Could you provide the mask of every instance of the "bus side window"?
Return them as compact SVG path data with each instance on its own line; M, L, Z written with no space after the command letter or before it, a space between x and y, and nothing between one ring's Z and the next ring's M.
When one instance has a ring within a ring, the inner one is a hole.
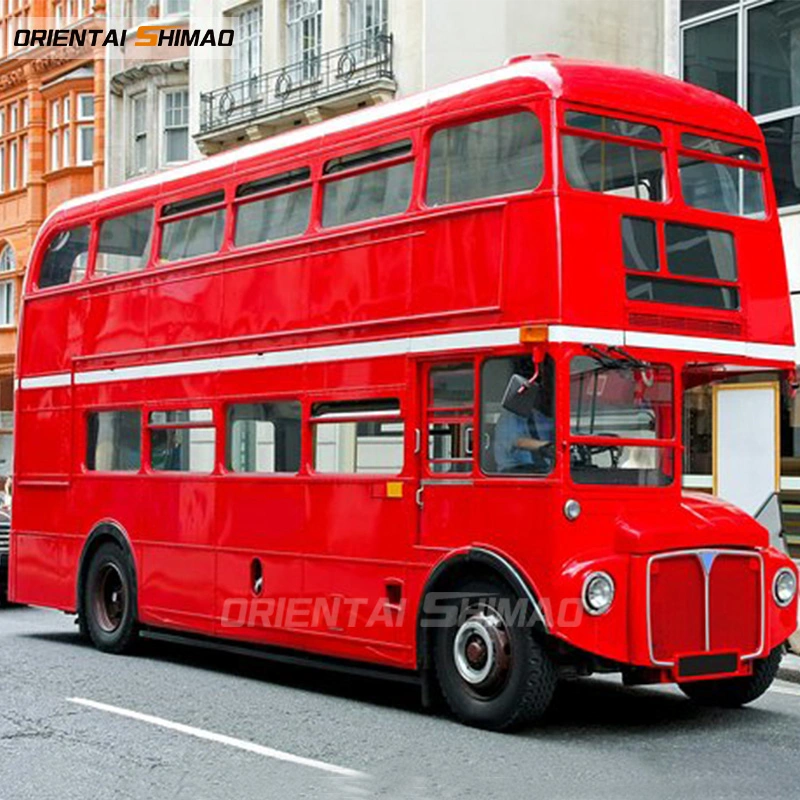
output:
M84 225L59 232L51 240L43 258L38 281L38 288L45 288L77 282L85 277L88 260L88 254L90 234L90 226Z
M150 245L153 227L153 207L103 221L100 226L98 248L93 277L105 277L142 269L146 266L150 252Z
M94 412L87 415L87 439L86 468L90 471L138 471L141 463L141 415L139 411L131 410Z
M430 207L536 189L543 178L543 160L542 127L536 115L530 112L519 112L436 131L431 139L426 199Z
M474 368L471 362L432 368L429 373L427 418L428 422L428 461L430 474L472 473L474 437Z
M411 142L407 140L334 159L325 164L324 173L328 175L343 172L342 177L326 181L323 185L323 204L322 227L330 227L399 214L408 210L411 198L414 170L414 165ZM349 176L347 172L379 161L393 159L392 164ZM408 159L397 164L395 159Z
M174 261L217 252L222 244L225 222L224 191L218 191L206 195L165 205L161 212L162 220L162 238L160 252L160 258L164 261ZM214 207L197 214L189 214L189 212L211 206ZM174 221L167 218L175 217Z
M212 409L193 409L189 410L163 411L151 412L149 416L149 429L151 452L151 466L154 471L168 471L210 473L214 470L215 452L215 430Z
M403 470L404 424L401 416L399 400L394 399L373 399L373 400L318 403L313 405L311 420L314 436L314 470L319 473L358 474L398 474Z
M299 473L301 457L301 404L296 401L248 404L240 404L229 406L227 414L227 468L233 472L248 473Z

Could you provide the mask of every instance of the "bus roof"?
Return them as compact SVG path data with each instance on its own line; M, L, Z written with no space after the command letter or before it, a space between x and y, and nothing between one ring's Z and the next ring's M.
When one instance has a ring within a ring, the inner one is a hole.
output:
M673 121L709 130L734 133L740 137L760 140L760 132L753 118L734 102L712 92L657 73L596 62L568 59L548 54L543 56L521 56L510 59L504 66L429 90L296 129L169 170L121 184L64 202L53 211L44 226L62 216L70 217L113 198L116 205L146 190L151 195L154 189L169 189L193 177L223 171L244 160L290 149L351 131L356 132L372 124L408 115L418 114L458 97L492 87L502 88L502 84L514 84L513 95L520 95L519 81L530 84L524 91L543 94L612 111L628 112L633 115Z

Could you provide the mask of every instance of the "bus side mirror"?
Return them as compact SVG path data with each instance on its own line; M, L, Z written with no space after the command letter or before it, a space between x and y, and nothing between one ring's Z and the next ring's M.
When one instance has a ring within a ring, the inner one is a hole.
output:
M502 408L525 419L530 417L538 402L540 389L538 385L532 383L520 375L515 374L510 377L501 402Z

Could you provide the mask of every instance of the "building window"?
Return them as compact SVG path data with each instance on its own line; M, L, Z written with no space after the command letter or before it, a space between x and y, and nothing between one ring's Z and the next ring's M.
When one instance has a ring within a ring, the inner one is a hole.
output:
M358 60L367 60L381 56L384 51L378 38L388 33L388 0L348 0L348 40L351 46L358 46L358 52L356 56Z
M164 16L169 16L189 13L189 0L163 0L162 9Z
M6 192L6 149L4 145L0 145L0 192Z
M15 280L12 278L0 281L0 326L10 326L14 324L15 288ZM15 254L12 247L7 243L0 252L0 276L4 276L8 273L13 273L16 269L16 261Z
M132 150L131 157L132 168L130 172L134 174L147 170L147 98L145 93L131 97L130 105L130 129L132 136L131 146Z
M189 118L189 109L188 90L166 91L163 98L164 132L164 155L163 160L165 164L188 161L189 134L188 128Z
M77 148L77 165L91 165L93 161L94 151L94 125L82 125L77 128L78 133Z
M707 2L703 0L681 0L682 76L685 80L720 93L736 101L754 115L765 136L778 204L782 207L800 205L800 81L797 64L800 59L800 4L774 0L764 3L747 0Z
M9 147L9 189L14 190L18 188L19 180L18 145L18 141L12 140Z
M236 83L257 77L261 70L262 12L261 4L248 6L235 12L232 16L232 27L234 31L232 82Z
M287 0L286 12L287 36L287 63L294 66L292 80L297 83L302 83L316 80L319 74L319 63L321 51L322 11L322 0Z

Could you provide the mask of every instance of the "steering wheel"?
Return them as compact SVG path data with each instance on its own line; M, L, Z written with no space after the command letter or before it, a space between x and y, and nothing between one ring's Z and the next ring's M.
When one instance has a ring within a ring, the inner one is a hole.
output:
M608 452L610 456L612 468L617 468L623 451L623 447L616 445L611 445L607 444L599 445L573 444L572 449L573 456L577 456L576 461L577 465L585 467L590 467L595 466L593 462L593 457L602 453ZM593 435L612 438L619 438L619 434L608 432L598 432Z

